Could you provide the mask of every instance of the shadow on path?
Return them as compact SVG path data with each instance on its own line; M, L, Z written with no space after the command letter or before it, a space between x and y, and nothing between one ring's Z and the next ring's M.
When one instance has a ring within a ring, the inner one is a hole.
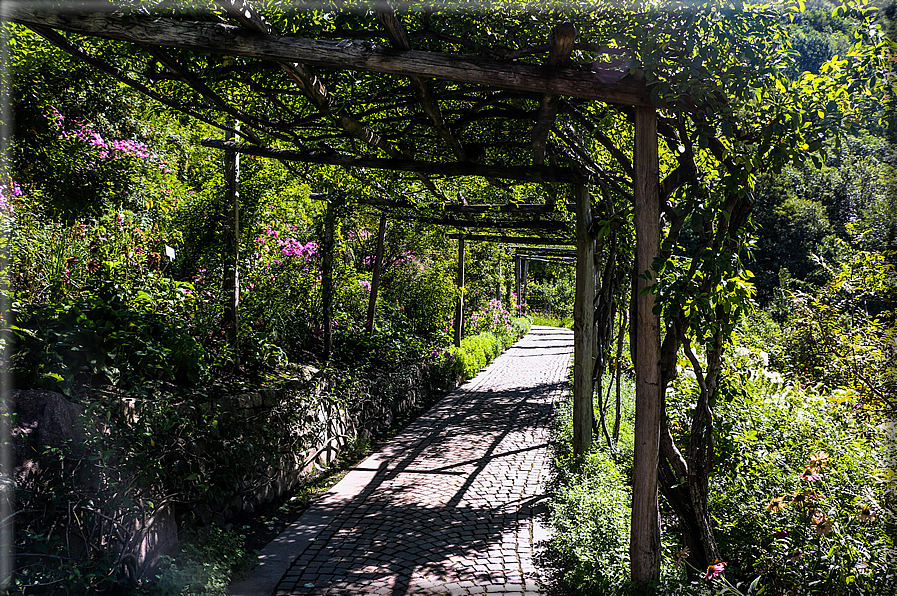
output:
M547 446L554 405L567 390L566 379L573 338L562 330L535 329L465 388L447 396L379 451L360 464L286 532L271 543L293 561L277 583L276 594L470 594L505 590L538 595L537 572L533 565L534 519L543 498L548 466ZM520 360L520 350L536 349L543 342L547 345L535 370L532 360ZM249 594L250 583L232 587L232 594Z

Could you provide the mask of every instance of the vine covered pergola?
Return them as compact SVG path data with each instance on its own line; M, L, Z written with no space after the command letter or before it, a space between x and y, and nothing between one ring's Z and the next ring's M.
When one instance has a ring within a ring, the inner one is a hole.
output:
M631 550L632 580L649 583L659 577L658 483L681 521L694 565L701 568L718 555L707 509L707 480L713 463L713 403L724 337L747 292L738 255L751 212L751 177L821 149L811 136L833 128L850 111L845 98L832 94L844 73L833 72L808 95L781 83L788 56L777 33L780 16L767 8L722 9L714 6L619 10L600 5L450 2L341 1L283 4L269 1L213 0L148 4L8 3L5 18L34 30L51 43L132 88L223 131L202 144L224 151L235 174L238 154L282 160L297 177L313 180L326 170L328 202L373 205L385 213L458 229L459 257L465 241L481 239L531 246L575 245L574 451L583 454L592 442L594 380L605 369L615 313L627 311L637 383ZM685 453L681 452L663 414L665 386L676 375L676 353L683 347L696 367L702 389ZM697 249L687 255L676 249L685 224L691 225ZM673 261L682 264L666 286L659 281ZM692 342L705 349L705 365L693 358ZM238 214L239 198L235 184L230 191Z

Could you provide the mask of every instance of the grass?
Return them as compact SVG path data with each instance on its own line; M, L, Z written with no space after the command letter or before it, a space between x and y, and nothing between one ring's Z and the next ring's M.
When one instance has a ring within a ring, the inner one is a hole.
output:
M572 329L573 321L572 317L568 316L559 317L544 313L531 313L532 325L565 328Z

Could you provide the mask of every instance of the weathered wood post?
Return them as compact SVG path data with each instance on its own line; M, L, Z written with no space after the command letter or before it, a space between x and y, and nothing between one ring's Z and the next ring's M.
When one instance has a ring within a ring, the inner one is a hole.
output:
M238 152L225 150L224 155L225 203L230 207L231 215L231 226L226 235L227 253L227 259L224 278L224 294L226 298L224 309L224 320L227 331L228 340L234 351L234 358L236 366L240 366L239 314L240 292L239 263L240 256L239 243L240 225L239 218L240 214L239 201L239 177L240 157ZM239 131L239 123L233 123L233 130L229 129L225 131L225 140L229 141L235 139L235 131Z
M515 257L515 285L516 307L516 313L519 317L522 311L522 302L521 304L522 296L521 288L522 266L522 262L521 257L518 253Z
M655 108L635 107L634 169L634 209L637 247L636 252L636 357L635 361L636 381L636 402L632 510L630 552L632 581L643 586L660 578L660 545L657 474L659 450L660 421L662 401L660 375L660 338L659 317L654 312L655 294L642 291L655 283L657 275L651 264L659 253L660 240L657 117Z
M374 323L380 276L382 265L387 218L385 213L381 215L378 231L377 245L370 289L370 293L366 324L368 332L371 336L374 332Z
M522 306L526 313L527 301L527 292L528 274L530 262L528 258L524 257L522 264L522 293L519 299Z
M456 284L459 289L459 295L456 304L454 316L454 346L460 347L463 331L464 322L463 319L464 297L465 271L465 241L463 237L458 239L458 267Z
M332 307L333 283L334 224L335 216L332 200L329 198L326 209L324 225L322 275L322 293L324 356L325 361L329 360L332 350Z
M595 294L594 275L594 243L589 232L591 224L591 200L588 186L577 183L574 187L576 211L576 280L574 310L574 362L573 449L575 455L584 454L590 447L592 440L593 400L593 382L594 310L593 303Z

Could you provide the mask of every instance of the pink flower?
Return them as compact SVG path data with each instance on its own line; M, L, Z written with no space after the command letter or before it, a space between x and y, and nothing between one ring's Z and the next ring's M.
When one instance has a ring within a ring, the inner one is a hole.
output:
M708 566L707 571L703 579L706 581L710 581L710 580L719 576L724 570L727 564L727 563L715 560L712 564Z
M804 480L809 482L813 482L819 480L822 476L813 468L807 466L803 472L796 477L798 481Z

